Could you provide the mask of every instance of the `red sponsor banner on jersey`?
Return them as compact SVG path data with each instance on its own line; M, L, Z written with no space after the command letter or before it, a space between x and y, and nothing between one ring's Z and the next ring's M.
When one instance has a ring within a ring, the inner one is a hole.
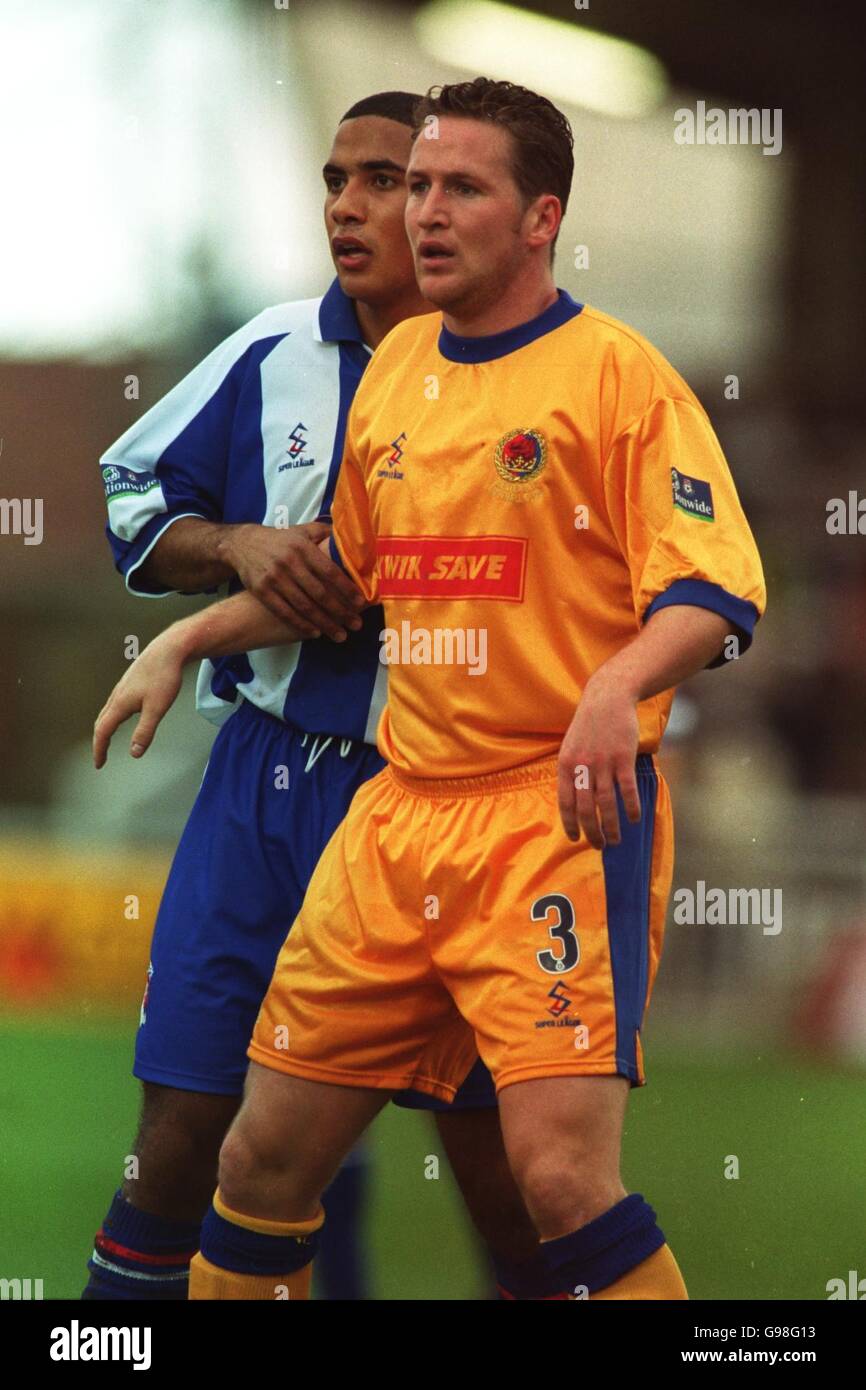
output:
M458 537L434 536L393 536L377 538L377 571L379 595L383 599L400 597L454 599L470 597L483 597L518 602L523 600L527 547L526 538L495 536Z

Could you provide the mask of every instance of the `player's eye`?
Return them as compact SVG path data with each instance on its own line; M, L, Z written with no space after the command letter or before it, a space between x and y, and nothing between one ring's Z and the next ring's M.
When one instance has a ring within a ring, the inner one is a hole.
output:
M409 180L409 191L414 194L422 193L430 186L424 181L420 179Z
M333 193L338 192L342 186L344 181L341 176L333 175L325 176L325 182L327 191Z
M396 179L392 176L382 173L375 175L374 181L377 186L381 188L391 188L396 186Z
M472 185L463 183L456 185L456 189L461 195L466 194L475 194L478 190Z

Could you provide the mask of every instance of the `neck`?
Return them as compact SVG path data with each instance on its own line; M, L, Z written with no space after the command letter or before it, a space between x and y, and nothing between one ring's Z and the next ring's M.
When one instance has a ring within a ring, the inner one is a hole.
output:
M544 272L528 282L517 276L504 292L498 287L493 298L485 298L483 303L468 303L443 312L443 321L448 330L461 337L485 336L505 331L536 318L556 301L558 292L548 266Z
M364 340L374 350L390 330L405 319L435 311L435 306L424 299L417 288L400 298L390 302L373 304L355 299L355 309Z

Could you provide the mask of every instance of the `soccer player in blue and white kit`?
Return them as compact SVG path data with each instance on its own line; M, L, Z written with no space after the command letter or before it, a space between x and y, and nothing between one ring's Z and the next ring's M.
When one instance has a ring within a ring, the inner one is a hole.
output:
M135 1147L140 1172L119 1190L96 1238L85 1299L185 1299L189 1266L213 1189L220 1144L241 1100L250 1035L282 941L297 913L316 862L359 786L383 767L374 740L386 693L386 668L378 661L381 608L359 612L357 591L320 549L342 456L347 413L372 349L398 321L431 310L418 290L403 220L414 95L384 92L357 103L343 117L325 169L325 220L338 277L323 298L270 307L223 343L109 449L101 461L115 561L131 593L146 596L245 588L287 623L287 646L203 662L196 705L220 727L199 793L177 851L158 914L133 1072L143 1083L142 1117ZM473 1219L495 1257L526 1258L536 1239L505 1160L491 1079L479 1062L451 1108L413 1091L397 1102L436 1110L441 1137ZM357 1217L360 1173L348 1166L326 1196L335 1260L319 1260L328 1297L361 1297L360 1260L351 1232Z

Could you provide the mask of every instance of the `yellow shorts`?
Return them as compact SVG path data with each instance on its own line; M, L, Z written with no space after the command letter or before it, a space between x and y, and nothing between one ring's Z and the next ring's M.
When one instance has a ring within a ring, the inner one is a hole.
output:
M645 1082L639 1032L659 961L673 862L673 829L668 788L649 754L636 764L643 819L630 825L620 802L622 844L599 851L566 838L558 814L554 758L488 777L449 781L409 778L388 767L359 789L317 866L299 915L281 951L249 1047L250 1058L278 1071L328 1083L390 1089L414 1088L450 1102L479 1053L500 1089L517 1081L559 1075L624 1075L636 1086Z

